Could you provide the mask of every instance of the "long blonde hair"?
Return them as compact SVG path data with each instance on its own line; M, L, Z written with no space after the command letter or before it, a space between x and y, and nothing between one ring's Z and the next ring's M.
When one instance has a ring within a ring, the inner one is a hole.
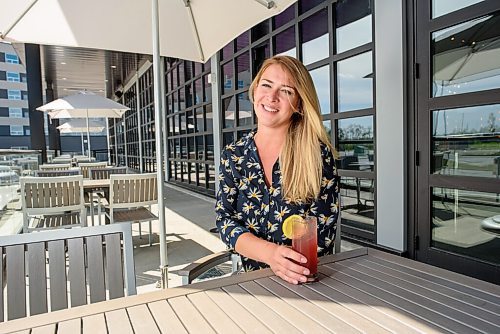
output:
M324 143L333 153L334 151L321 119L319 100L310 74L303 64L295 58L287 56L275 56L265 61L253 81L249 89L249 97L253 104L254 91L258 84L265 70L270 66L276 64L282 67L290 76L298 96L298 103L292 116L285 142L281 150L279 158L282 177L282 186L283 198L293 203L309 202L318 198L321 186L323 165L322 160L320 143Z

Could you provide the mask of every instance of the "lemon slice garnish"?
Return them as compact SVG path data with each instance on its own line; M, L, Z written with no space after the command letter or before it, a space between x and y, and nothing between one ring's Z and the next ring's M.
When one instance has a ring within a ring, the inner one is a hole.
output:
M295 225L304 223L304 219L299 215L292 215L288 217L287 217L283 223L282 229L285 236L289 239L293 239L294 235L293 231Z

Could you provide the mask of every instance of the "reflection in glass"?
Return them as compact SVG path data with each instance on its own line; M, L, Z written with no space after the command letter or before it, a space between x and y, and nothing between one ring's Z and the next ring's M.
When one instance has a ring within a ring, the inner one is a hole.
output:
M338 106L339 112L341 112L369 108L373 107L373 81L372 58L372 51L370 51L338 62L337 69L338 73L337 77L338 87Z
M202 83L201 79L198 79L194 81L194 89L195 99L194 103L195 105L201 103L203 100L203 90Z
M238 124L239 126L250 125L252 124L252 105L249 99L248 98L248 94L246 91L245 93L241 93L237 95L238 103L238 120L239 120Z
M180 138L181 154L181 159L187 159L187 154L188 156L187 149L187 145L186 138Z
M434 110L432 114L433 148L432 171L436 174L470 176L500 178L500 104L442 110Z
M302 28L301 33L303 58L302 61L306 65L325 58L329 55L328 21L327 16L327 10L325 9L302 21L301 26Z
M275 55L286 55L296 57L295 36L295 27L292 27L275 36Z
M330 139L331 137L331 130L332 132L331 121L329 120L324 120L323 122L323 126L324 126L327 133L329 137Z
M500 12L479 18L432 33L432 42L431 47L433 72L432 93L433 97L459 94L490 89L500 88Z
M214 151L213 136L211 135L207 135L206 137L205 135L206 154L206 160L210 160L213 161L214 159Z
M222 59L226 59L230 58L233 54L233 41L231 41L225 46L224 47L222 51Z
M433 188L432 195L432 235L431 246L448 251L496 264L500 264L500 237L496 234L491 233L486 231L481 228L481 222L486 219L500 215L499 193L489 193L443 188Z
M233 84L234 80L233 63L233 61L231 61L222 66L221 73L223 89L223 94L228 92L235 88Z
M365 116L338 120L339 168L344 169L366 171L373 171L374 165L373 116Z
M321 114L327 114L331 113L330 102L330 86L329 65L310 71L311 76L313 80L316 91L318 95L321 110Z
M237 77L237 85L236 89L240 89L242 88L249 87L252 79L250 73L250 59L249 54L250 53L246 52L234 60L236 61Z
M213 130L213 120L212 109L212 105L210 104L206 106L205 107L205 131L212 132Z
M208 165L208 172L209 176L208 181L208 188L212 190L215 190L215 166L213 165Z
M435 18L469 6L483 1L485 0L432 0L432 18Z
M211 84L208 79L208 75L204 75L203 77L203 81L205 92L203 101L206 102L210 102L212 101L212 97Z
M224 119L223 124L223 128L227 128L234 127L235 124L234 119L235 121L236 102L235 98L236 97L233 96L223 99L222 104L223 102Z
M294 19L294 13L295 9L293 4L291 6L281 13L277 15L273 18L274 24L274 28L276 28L280 27Z
M375 223L374 218L374 180L364 178L348 177L342 176L340 183L340 187L342 215L342 224L367 231L374 232L374 227Z
M195 139L196 148L197 160L205 160L205 151L204 147L203 136L196 136Z
M372 19L370 1L368 0L348 1L345 0L337 2L335 15L336 31L336 49L337 53L340 53L368 43L372 41Z
M267 19L262 22L258 24L251 28L252 43L253 42L254 42L265 36L269 33L269 19L268 21Z
M300 14L304 13L325 1L323 0L302 0L301 2L300 0L299 12Z
M194 142L194 137L189 137L187 138L188 148L188 159L196 159L196 154Z
M223 146L225 146L233 142L234 140L234 136L233 132L227 132L223 134Z
M236 51L238 51L248 46L249 44L249 39L250 35L248 30L244 32L241 35L236 38Z
M202 110L198 109L196 111L196 132L201 132L205 131L204 121L203 114Z
M196 164L194 163L190 163L188 164L189 170L189 183L197 184L197 181Z
M172 94L173 102L173 109L174 113L178 111L179 111L179 107L178 102L179 104L178 94L179 92L177 91Z

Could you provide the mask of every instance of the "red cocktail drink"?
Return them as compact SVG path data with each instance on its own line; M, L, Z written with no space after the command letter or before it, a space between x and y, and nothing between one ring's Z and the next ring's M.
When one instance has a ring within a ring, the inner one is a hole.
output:
M304 219L302 223L295 223L293 226L292 248L306 257L308 261L304 264L301 264L309 269L310 273L307 277L308 277L307 283L317 281L318 276L317 271L317 265L318 261L317 256L317 222L316 217L309 216Z

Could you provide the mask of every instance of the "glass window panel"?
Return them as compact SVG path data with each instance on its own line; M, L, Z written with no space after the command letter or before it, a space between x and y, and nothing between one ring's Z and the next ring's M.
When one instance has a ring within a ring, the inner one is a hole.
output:
M186 99L185 103L187 108L191 107L193 104L193 99L192 88L191 84L189 84L185 86L185 99Z
M211 84L208 79L208 75L204 75L206 76L203 76L203 83L205 92L203 101L206 102L211 102L212 100Z
M195 126L196 132L201 132L205 131L204 122L203 113L202 109L197 109L196 112L196 128Z
M190 61L185 61L185 77L184 82L189 81L192 77L192 62Z
M179 73L178 72L179 83L182 85L185 81L185 72L184 61L180 60L182 61L179 61L178 69Z
M294 26L275 36L275 55L286 55L296 57L295 31L295 27Z
M208 175L209 173L208 182L208 188L212 190L215 190L215 166L213 165L208 165Z
M177 91L172 94L173 100L173 109L174 113L178 111L179 111L179 107L178 100L179 102L178 95L178 91Z
M301 26L301 37L303 42L302 47L302 61L306 65L325 58L329 56L329 47L327 10L325 9L302 21Z
M6 53L5 55L5 59L6 63L19 64L19 60L18 56L14 54L10 54Z
M274 20L274 27L276 28L280 27L293 20L295 16L295 7L296 6L292 5L291 6L286 9L286 10L274 17L273 22Z
M431 46L433 79L432 86L432 96L436 97L492 89L500 88L500 11L494 14L482 17L438 31L433 33Z
M269 19L268 21L267 19L262 22L256 25L251 29L252 37L252 42L254 42L265 36L269 33Z
M331 113L330 102L330 84L329 65L310 71L311 76L313 80L319 100L321 109L321 114L327 114Z
M500 264L500 238L495 234L488 232L481 228L481 223L484 221L500 220L500 216L499 193L488 193L445 188L433 188L432 193L432 235L431 246L444 250L489 262L497 265Z
M253 69L255 74L259 71L263 63L270 55L270 49L269 44L270 43L266 42L257 46L252 49L253 55Z
M194 71L193 75L196 76L200 75L202 73L203 69L203 64L198 62L194 62L194 64L193 71Z
M186 159L188 158L187 141L185 137L181 137L183 138L180 138L181 146L181 157L182 159Z
M20 82L20 74L16 72L8 72L7 71L6 76L7 81L14 82Z
M238 99L238 112L239 126L250 125L252 124L252 120L253 108L252 104L248 98L248 92L244 92L246 93L241 93L237 95Z
M372 52L370 51L338 62L337 69L338 73L337 77L338 87L338 106L339 112L369 108L373 107L373 81L372 58Z
M223 48L222 53L222 59L230 59L234 52L234 43L235 42L231 41Z
M234 61L231 61L222 66L222 73L221 73L223 80L222 79L223 85L223 93L226 93L234 89L234 84L233 86L234 81L233 62Z
M186 90L184 85L179 91L180 93L180 110L185 110L186 106Z
M227 128L234 127L235 124L234 119L235 121L236 100L234 96L231 96L231 97L223 99L224 117L223 128Z
M186 119L186 123L187 131L188 133L192 133L195 131L195 127L194 112L193 110L185 112L187 116Z
M195 138L196 152L197 156L197 160L205 160L205 149L203 140L203 136L196 136Z
M180 113L182 114L179 114L179 133L182 135L186 133L186 118L184 113Z
M375 231L374 210L374 180L370 179L353 177L348 177L342 176L340 183L341 202L342 214L342 224L344 224L355 228L373 232Z
M249 134L252 130L245 130L241 131L238 131L237 134L237 138L238 140L244 137Z
M206 188L206 165L204 164L198 164L198 177L199 185L205 188Z
M195 163L190 163L188 167L189 167L189 183L197 184L197 180L196 165Z
M237 89L245 88L250 86L252 79L251 75L250 74L250 61L249 52L246 52L237 58L236 57L237 75Z
M199 79L194 81L194 93L195 95L194 100L194 104L196 105L202 102L203 100L203 90L202 79Z
M9 117L12 118L23 118L23 115L22 108L19 108L9 107Z
M299 10L300 14L304 13L309 10L320 4L324 2L324 0L302 0L300 1Z
M214 151L213 136L211 135L207 135L206 137L205 135L206 155L206 160L211 161L215 160L214 159Z
M204 71L205 72L209 72L210 74L211 68L211 61L210 59L203 65Z
M368 43L372 41L372 19L370 1L368 0L346 1L337 1L335 16L336 30L336 49L337 53L340 53Z
M213 130L213 120L212 109L212 105L210 104L205 107L205 127L206 125L205 131L212 132Z
M483 1L485 0L432 0L432 18L435 18L469 6Z
M176 67L174 67L172 71L172 88L174 89L178 87L178 74L177 72L178 68Z
M490 105L443 110L433 110L432 115L432 127L433 131L432 140L433 144L432 163L432 171L436 174L500 178L500 142L498 138L500 134L500 104Z
M194 137L189 137L187 138L188 148L188 159L196 159L195 142Z
M323 123L323 125L329 137L330 139L331 137L331 133L332 129L331 122L330 120L324 120Z
M342 119L338 120L338 138L339 160L340 165L339 168L351 170L372 171L374 166L373 158L374 148L373 116L365 116L361 117Z
M250 33L248 30L244 32L241 35L236 38L236 51L238 51L248 46L249 44L250 37Z

